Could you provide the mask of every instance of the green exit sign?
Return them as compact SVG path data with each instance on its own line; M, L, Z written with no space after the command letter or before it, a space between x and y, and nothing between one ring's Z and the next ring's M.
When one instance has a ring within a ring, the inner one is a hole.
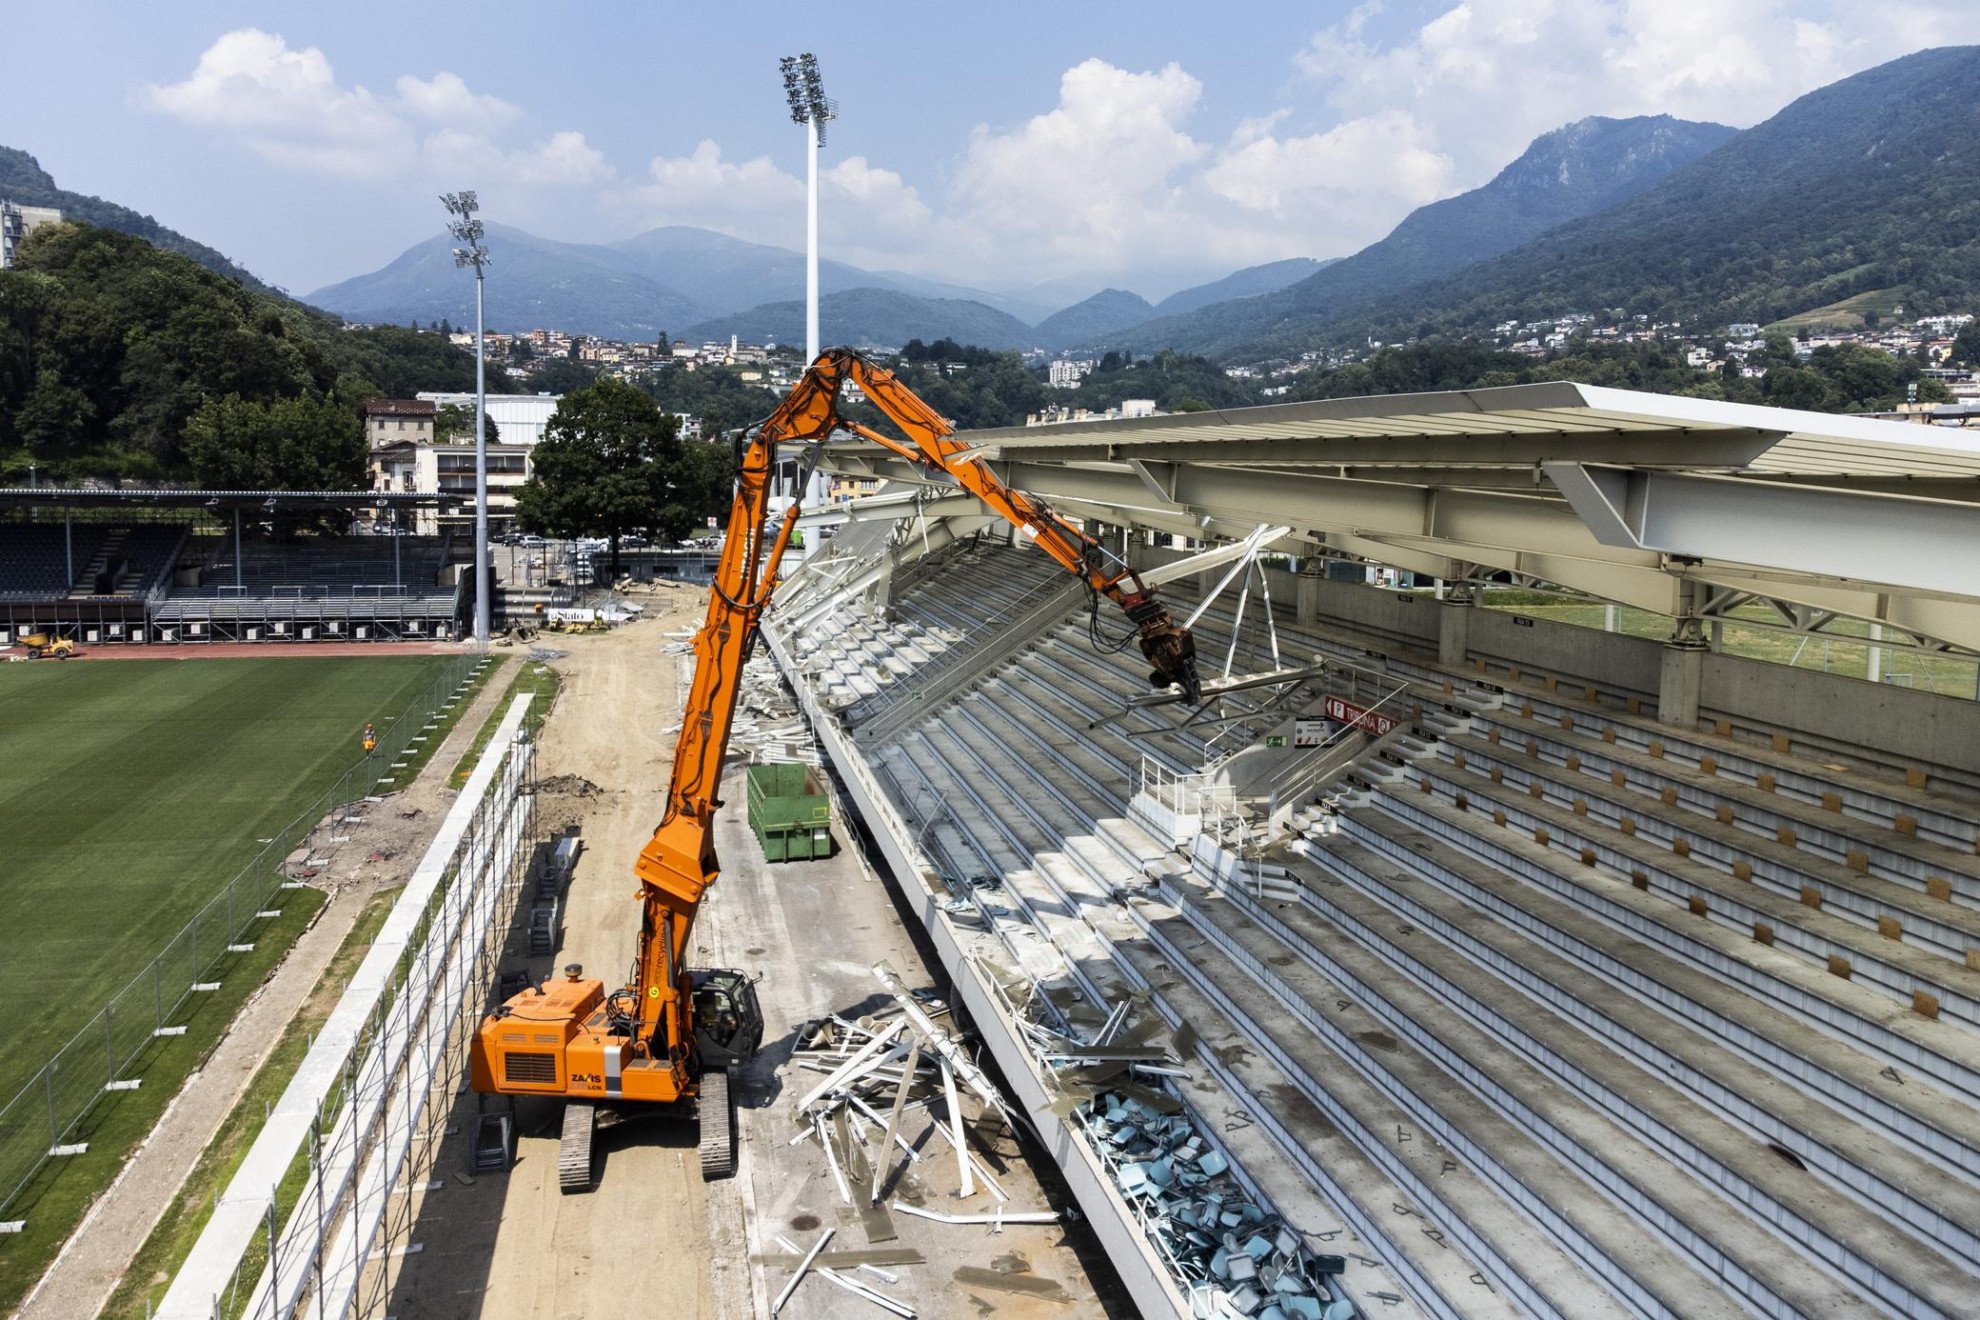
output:
M1268 735L1265 740L1266 748L1283 748L1288 746L1289 740L1286 735Z

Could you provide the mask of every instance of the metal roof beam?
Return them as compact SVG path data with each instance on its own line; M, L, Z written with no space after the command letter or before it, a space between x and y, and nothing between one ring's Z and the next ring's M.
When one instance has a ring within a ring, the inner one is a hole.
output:
M1449 435L1331 437L1172 441L1160 433L1112 437L1105 443L1054 445L1012 441L996 447L1004 456L1018 461L1073 462L1107 459L1152 462L1212 462L1221 465L1331 466L1345 464L1378 464L1399 466L1533 468L1545 462L1628 464L1639 467L1741 468L1760 456L1780 438L1779 434L1744 429L1720 431L1569 432L1558 430L1509 434L1486 432Z
M1595 538L1603 544L1927 591L1971 595L1980 579L1980 516L1964 505L1839 490L1791 487L1734 479L1567 464L1549 465L1546 469Z

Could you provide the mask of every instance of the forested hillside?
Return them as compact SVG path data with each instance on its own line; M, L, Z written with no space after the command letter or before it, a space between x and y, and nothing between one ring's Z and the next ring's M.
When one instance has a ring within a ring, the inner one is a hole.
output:
M1608 211L1564 224L1526 246L1390 299L1288 320L1252 341L1253 348L1472 332L1508 320L1535 320L1576 312L1710 326L1746 321L1764 324L1869 294L1906 317L1972 309L1980 303L1980 47L1923 51L1818 90L1632 199Z
M92 478L186 481L209 486L356 485L362 481L364 450L358 409L365 397L473 387L473 357L439 336L395 328L355 331L289 300L258 292L139 238L81 223L44 226L23 242L16 270L0 271L0 480L19 483L32 462L43 481Z

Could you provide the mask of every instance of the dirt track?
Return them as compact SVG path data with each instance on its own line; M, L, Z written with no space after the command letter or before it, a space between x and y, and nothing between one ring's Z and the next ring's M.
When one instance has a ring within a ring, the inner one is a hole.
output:
M850 1248L864 1241L856 1214L838 1201L815 1146L790 1147L786 1068L797 1023L873 1000L872 962L884 959L926 984L919 956L884 886L848 851L822 862L770 867L734 807L717 820L723 875L704 903L693 943L695 964L762 971L765 1049L738 1080L742 1143L738 1178L704 1185L691 1127L654 1118L599 1131L601 1182L589 1196L561 1196L555 1175L560 1104L518 1103L518 1162L508 1173L470 1177L465 1172L466 1141L479 1108L475 1095L461 1096L446 1123L450 1134L411 1215L412 1254L395 1257L379 1311L406 1320L594 1320L663 1315L669 1320L726 1320L763 1314L784 1278L754 1262L784 1233L811 1239L821 1222L838 1225ZM570 654L553 662L565 681L539 750L538 822L544 833L581 821L585 847L568 897L562 946L553 958L507 958L543 977L574 961L611 982L629 969L637 918L630 864L659 819L678 715L676 658L663 652L667 635L699 624L707 599L700 589L661 589L641 622L604 635L545 639ZM1012 1226L1001 1235L901 1218L899 1243L927 1253L897 1290L928 1320L973 1320L985 1314L1089 1320L1127 1312L1097 1301L1071 1238L1058 1226ZM1044 1301L956 1286L954 1269L1001 1259L1065 1288L1065 1301ZM869 1304L817 1280L807 1283L782 1314L823 1320L878 1314ZM1010 1156L999 1174L1019 1207L1041 1207L1047 1198L1019 1159ZM743 785L732 767L724 796L740 806Z
M582 1198L559 1195L555 1178L558 1104L519 1104L518 1163L508 1174L461 1183L463 1141L449 1140L432 1177L445 1185L420 1197L413 1234L421 1253L402 1258L386 1310L404 1320L479 1316L492 1320L555 1320L657 1313L642 1293L663 1277L668 1320L705 1320L751 1314L747 1290L716 1297L704 1190L691 1131L663 1123L634 1124L630 1140L599 1133L607 1172L599 1192ZM545 725L539 752L539 828L546 833L581 818L585 845L568 898L562 946L555 957L528 963L540 975L571 961L609 979L623 976L631 963L636 921L630 865L659 818L676 714L674 659L660 653L664 632L698 624L706 597L685 589L651 600L648 619L608 634L544 641L570 651L554 664L564 677L555 716ZM471 1094L458 1102L450 1127L469 1132L477 1102Z

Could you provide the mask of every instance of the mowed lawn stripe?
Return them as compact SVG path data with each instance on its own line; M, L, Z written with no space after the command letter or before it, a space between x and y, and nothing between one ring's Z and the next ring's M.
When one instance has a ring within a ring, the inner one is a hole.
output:
M262 846L259 842L291 822L361 756L358 734L367 720L383 725L440 677L441 658L356 658L13 665L0 670L0 993L17 1006L10 1058L0 1064L0 1101L152 959Z

